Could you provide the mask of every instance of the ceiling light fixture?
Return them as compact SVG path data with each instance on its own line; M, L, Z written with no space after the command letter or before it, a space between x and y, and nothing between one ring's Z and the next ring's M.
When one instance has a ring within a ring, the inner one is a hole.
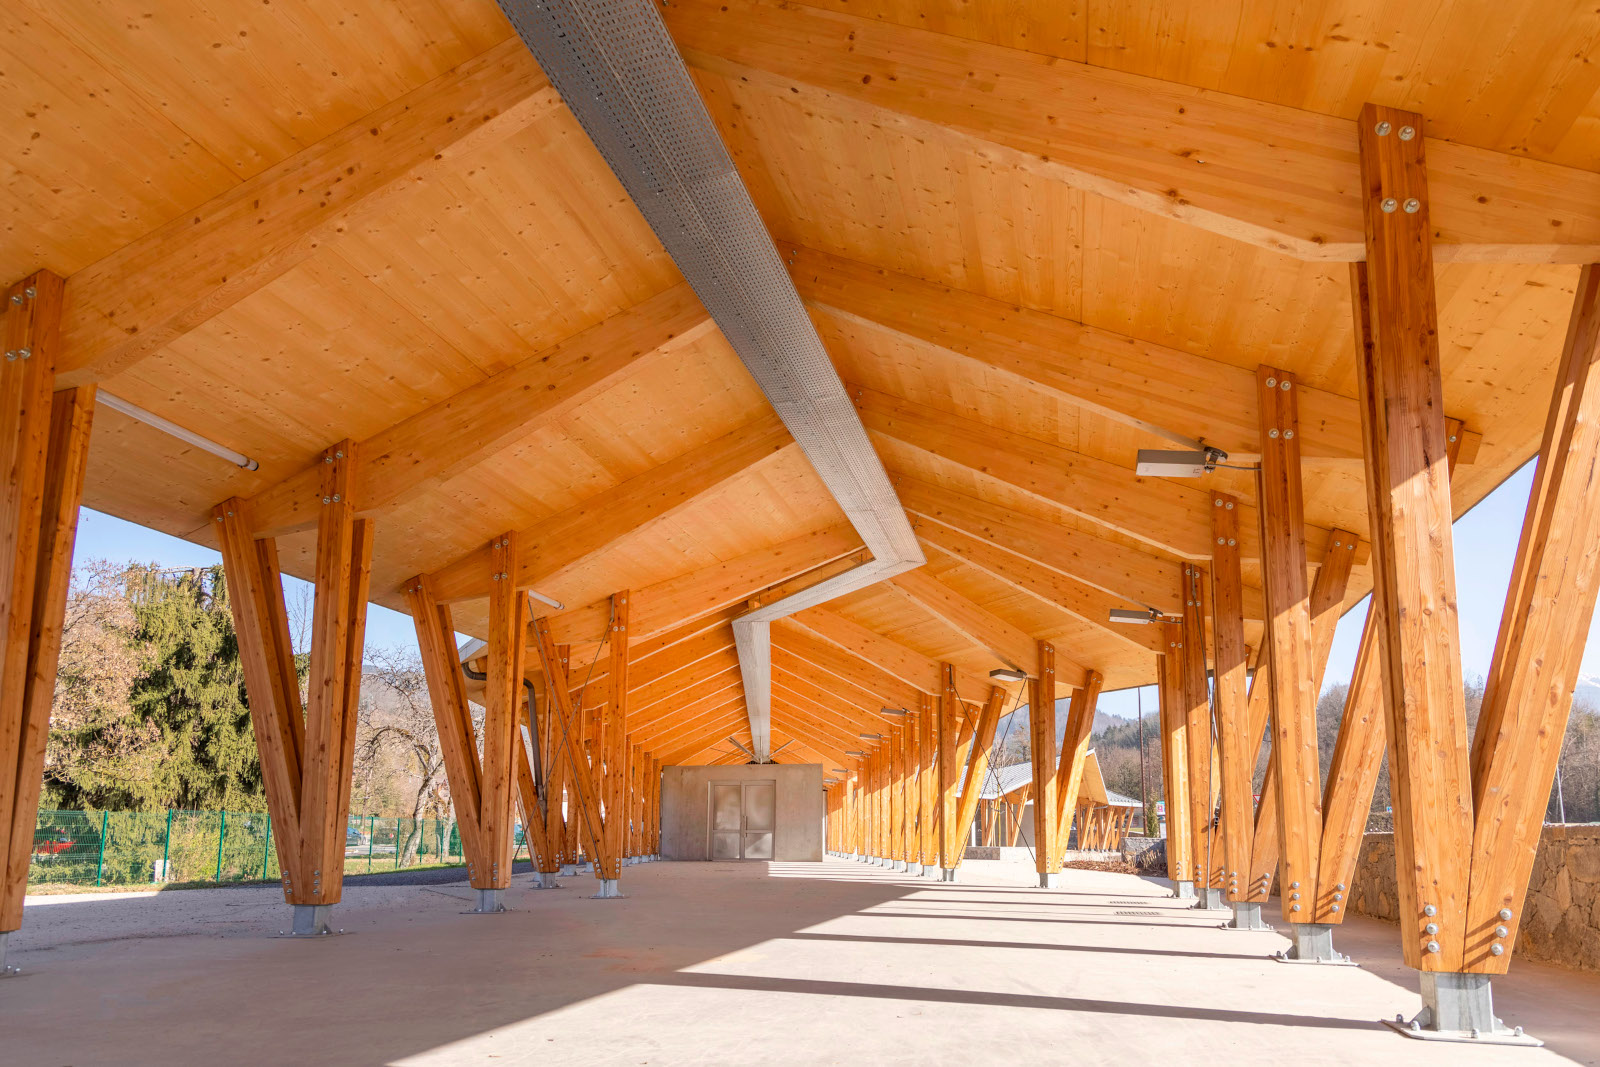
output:
M121 398L102 390L97 393L96 399L99 404L219 457L243 469L253 471L259 469L259 463L255 460Z
M864 752L857 750L845 750L844 755L860 758L864 756Z
M989 671L989 677L994 680L1018 682L1026 681L1027 677L1026 672L1015 668L1000 668Z
M1199 477L1215 470L1217 466L1228 458L1227 453L1219 449L1207 446L1197 450L1176 450L1138 449L1136 473L1141 476L1190 478Z
M1109 610L1109 621L1114 623L1142 625L1162 621L1162 615L1155 609L1114 609Z
M871 733L862 733L858 736L863 740L872 741L879 741L883 740L883 736L881 734Z

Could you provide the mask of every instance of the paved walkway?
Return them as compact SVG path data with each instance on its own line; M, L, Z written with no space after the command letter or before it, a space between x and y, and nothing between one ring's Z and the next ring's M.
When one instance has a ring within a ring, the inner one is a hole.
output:
M473 1063L652 1064L1013 1064L1068 1060L1085 1064L1512 1064L1600 1063L1600 979L1524 962L1496 986L1498 1013L1550 1042L1542 1051L1409 1042L1376 1022L1418 1008L1414 976L1400 964L1394 927L1356 919L1338 934L1337 946L1368 965L1360 969L1284 966L1266 958L1286 941L1276 935L1223 932L1215 917L1180 909L1159 884L1124 875L1071 870L1061 891L1028 888L1032 872L1015 864L970 861L955 886L905 879L879 869L832 859L824 864L655 864L624 869L625 901L591 901L593 879L573 879L561 891L533 892L519 875L505 916L469 916L466 886L350 887L335 917L349 934L308 943L271 937L288 918L276 889L169 892L130 899L81 899L32 905L11 954L24 975L0 982L0 1060L7 1064L272 1063L445 1065Z

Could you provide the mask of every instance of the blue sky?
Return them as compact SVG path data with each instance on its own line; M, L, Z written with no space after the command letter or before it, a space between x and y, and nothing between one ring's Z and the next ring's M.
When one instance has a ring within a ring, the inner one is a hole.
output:
M1531 461L1453 525L1464 671L1468 677L1486 673L1492 653L1534 469ZM221 562L215 551L85 508L81 513L75 562L98 558L152 562L165 567L198 566ZM1365 600L1340 621L1324 684L1349 680L1367 607ZM414 630L408 616L374 605L369 612L367 642L369 648L415 648ZM1140 698L1132 689L1103 695L1099 708L1111 714L1133 717ZM1581 670L1586 677L1600 673L1600 627L1591 628ZM1141 694L1145 715L1155 712L1155 687L1145 687ZM304 585L298 579L286 578L291 585Z

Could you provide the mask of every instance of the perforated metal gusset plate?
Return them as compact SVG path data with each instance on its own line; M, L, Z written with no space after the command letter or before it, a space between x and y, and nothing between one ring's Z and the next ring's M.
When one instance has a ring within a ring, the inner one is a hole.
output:
M923 555L884 469L652 0L499 0L503 10L763 391L874 557L870 563L736 621L734 627L756 752L765 759L770 745L770 621L923 563Z

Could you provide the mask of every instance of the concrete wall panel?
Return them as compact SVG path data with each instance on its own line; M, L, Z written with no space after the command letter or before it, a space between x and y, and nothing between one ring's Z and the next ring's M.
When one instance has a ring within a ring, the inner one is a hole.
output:
M709 859L709 787L712 782L775 781L777 806L774 852L774 861L822 861L824 848L825 803L821 764L771 764L763 765L705 766L671 766L663 768L661 799L661 853L666 860L704 861Z

